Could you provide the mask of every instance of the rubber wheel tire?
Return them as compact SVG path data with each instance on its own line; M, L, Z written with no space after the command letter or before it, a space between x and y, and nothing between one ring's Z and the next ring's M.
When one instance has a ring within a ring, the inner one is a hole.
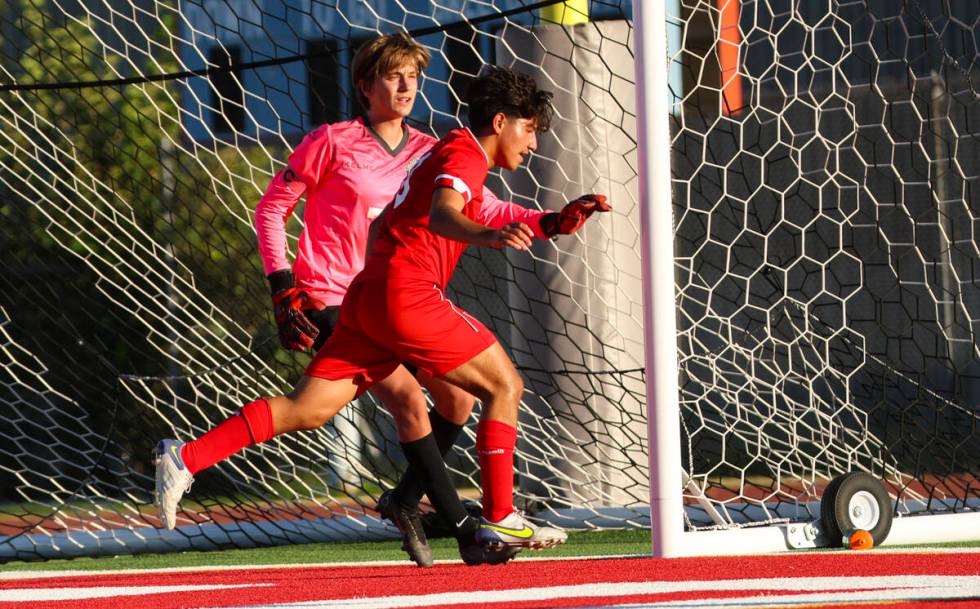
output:
M826 536L830 541L830 547L838 547L839 542L842 538L843 534L833 514L833 505L836 501L837 493L841 482L846 475L833 478L823 492L820 505L820 517L823 530Z
M886 490L879 480L864 472L852 472L833 479L826 489L821 500L821 524L830 542L830 547L844 547L843 537L852 533L856 528L849 511L851 501L857 493L866 493L871 495L877 505L878 515L877 521L871 527L866 529L871 535L876 547L886 539L892 525L892 502Z

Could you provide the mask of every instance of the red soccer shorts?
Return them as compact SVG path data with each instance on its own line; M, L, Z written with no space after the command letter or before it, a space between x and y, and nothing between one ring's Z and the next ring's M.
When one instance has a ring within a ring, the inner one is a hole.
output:
M482 323L450 302L437 285L418 282L396 282L387 279L357 283L351 287L343 302L337 327L305 371L305 375L333 380L353 378L359 386L358 395L390 375L400 363L407 362L438 378L469 361L495 343L495 337Z

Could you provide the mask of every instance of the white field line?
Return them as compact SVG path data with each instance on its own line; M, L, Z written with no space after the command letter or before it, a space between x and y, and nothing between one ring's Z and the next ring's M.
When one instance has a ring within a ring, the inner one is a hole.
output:
M548 601L571 598L603 598L595 609L619 607L623 609L686 608L703 608L763 607L898 601L971 599L980 596L980 577L919 576L897 575L865 577L809 577L698 581L667 581L595 583L534 588L434 593L430 594L368 597L247 605L226 609L387 609L434 606L470 605L491 606L500 603L528 601ZM614 601L630 595L692 593L701 593L701 598L690 600L663 600L624 604ZM760 591L759 596L732 598L730 594L736 591Z
M0 572L0 580L6 580L84 576L156 573L252 570L302 569L313 568L348 568L386 566L409 566L413 564L407 558L404 560L370 561L308 563L218 565L137 569L45 570ZM599 560L629 558L648 558L645 554L560 557L521 557L513 560L523 562L548 561ZM461 559L434 560L435 564L463 564Z
M115 586L71 588L73 587L16 589L10 590L0 590L0 601L9 602L35 602L72 601L86 599L112 598L122 596L143 596L157 594L172 594L184 592L210 592L234 589L268 586L272 584L242 584L238 585L177 585L155 586Z

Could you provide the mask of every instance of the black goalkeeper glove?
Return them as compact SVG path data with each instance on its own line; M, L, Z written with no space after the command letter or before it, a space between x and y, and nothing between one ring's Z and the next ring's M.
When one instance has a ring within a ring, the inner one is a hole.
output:
M280 342L283 347L290 350L303 351L311 348L319 332L317 328L308 318L306 313L323 309L325 305L305 292L295 287L295 277L289 269L272 272L268 277L272 293L272 298Z
M552 238L558 235L571 235L580 229L594 212L607 212L613 210L606 200L606 196L599 194L586 194L566 204L560 212L548 213L541 217L540 226L543 234L548 238Z

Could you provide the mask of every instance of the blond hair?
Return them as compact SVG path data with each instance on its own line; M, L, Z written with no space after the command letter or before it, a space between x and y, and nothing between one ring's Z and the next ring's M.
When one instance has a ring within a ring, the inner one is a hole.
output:
M366 42L360 46L352 61L351 71L356 97L364 109L368 109L369 103L361 91L361 83L369 83L381 74L385 74L405 64L414 63L420 73L429 65L430 55L428 51L405 33L399 33L384 35Z

